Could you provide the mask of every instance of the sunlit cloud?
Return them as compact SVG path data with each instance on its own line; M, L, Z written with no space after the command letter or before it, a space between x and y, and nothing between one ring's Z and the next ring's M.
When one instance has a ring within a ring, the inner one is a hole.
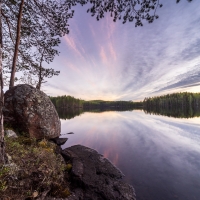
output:
M77 71L75 72L81 73L80 69L75 66L74 64L67 62L66 61L66 66L69 66L73 71Z
M200 69L200 37L199 33L200 29L199 25L200 15L200 4L196 1L189 3L183 0L179 5L172 1L163 1L163 8L158 10L159 19L151 24L145 23L143 27L135 28L134 23L128 23L124 25L120 22L114 23L108 13L104 18L97 22L96 19L87 14L85 10L81 7L77 7L76 14L70 23L70 34L63 38L64 43L61 43L61 54L51 66L61 71L60 77L48 81L52 84L58 84L60 88L56 94L64 95L65 91L71 95L87 99L122 100L142 100L146 97L175 92L184 91L197 91L199 87ZM52 88L48 86L44 88L49 92L54 93Z
M77 46L73 37L71 37L68 35L63 37L65 38L64 39L67 44L76 54L78 56L81 58L85 58L83 56L77 47Z
M100 55L101 59L104 64L108 64L108 61L105 50L101 45L100 51Z
M97 36L95 31L92 25L90 24L89 23L89 27L93 37L94 38L98 37Z
M117 59L116 51L115 50L112 43L110 41L109 44L109 48L112 60L116 61Z

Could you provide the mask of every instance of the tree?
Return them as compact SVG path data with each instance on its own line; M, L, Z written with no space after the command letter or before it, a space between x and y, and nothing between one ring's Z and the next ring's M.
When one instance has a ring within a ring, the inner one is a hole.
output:
M72 17L74 12L71 8L79 4L83 5L89 2L88 0L55 1L51 0L41 1L43 0L31 0L27 1L21 0L3 0L4 6L2 13L6 23L8 31L14 47L10 48L14 54L12 63L10 81L10 87L14 87L15 74L17 67L17 63L19 63L18 54L20 53L22 65L18 69L26 70L30 70L30 66L38 68L36 62L31 58L35 58L37 53L30 55L31 53L23 50L26 49L31 49L32 52L35 46L37 50L40 44L53 44L53 47L58 46L60 41L57 36L61 37L69 32L67 20ZM98 0L96 1L90 1L91 7L87 12L91 12L92 16L96 16L97 20L104 17L104 12L110 12L114 21L123 18L123 22L136 20L135 26L143 26L142 21L146 20L151 23L156 17L155 13L158 6L162 6L159 2L159 0L141 1L143 2L126 0L127 1L107 0ZM51 51L47 52L53 57L55 56L55 52ZM48 38L48 42L44 37ZM22 48L20 50L20 44ZM50 40L54 42L49 42ZM42 45L45 49L44 45Z
M10 87L13 87L14 85L14 81L16 68L16 64L17 60L18 52L20 41L21 30L22 16L23 8L24 4L24 0L21 0L19 11L19 13L17 17L18 18L17 23L17 30L16 39L14 53L12 67L11 75L10 80Z
M158 7L162 7L158 0L144 0L140 1L136 0L89 0L72 0L64 1L60 0L58 1L48 0L44 1L40 0L31 0L27 1L21 0L3 0L5 7L2 12L3 17L6 19L7 28L10 32L9 34L12 39L14 47L12 50L14 55L12 64L10 80L10 87L14 87L15 73L17 69L18 55L19 52L23 61L21 65L21 70L30 70L30 66L38 68L38 63L31 58L35 58L37 53L33 55L33 49L37 48L41 43L54 45L50 49L55 51L53 47L58 46L60 42L59 37L69 33L68 24L68 19L73 17L73 12L72 7L78 4L84 5L90 2L91 7L88 10L92 16L96 16L97 20L103 18L106 12L110 12L114 22L115 21L122 19L123 23L135 21L135 26L143 26L143 20L151 23L158 18L156 11ZM53 59L58 52L48 51L49 54ZM11 33L13 24L16 28L15 33ZM24 52L25 47L32 51ZM47 49L44 45L40 47ZM181 0L177 0L178 3ZM20 44L22 48L20 49ZM40 38L43 37L43 40Z
M2 37L2 25L1 20L2 18L1 13L2 3L0 0L0 163L5 163L5 153L4 136L3 119L3 115L2 110L4 101L3 96L3 86L2 69L2 49L3 45L2 40L3 42Z
M43 36L39 39L37 39L37 43L35 45L36 49L34 53L34 56L35 60L32 64L31 66L27 67L28 71L29 72L25 73L28 78L32 80L33 78L34 80L33 76L35 76L35 80L32 81L31 85L36 85L36 88L39 89L41 88L41 84L44 83L45 83L44 80L46 78L51 78L52 76L59 75L60 71L55 71L54 69L50 68L45 68L41 65L44 61L48 63L52 62L55 56L59 54L59 52L54 48L57 47L60 42L60 40L53 38L52 37L45 34L45 36ZM24 77L21 77L22 82L27 83L27 79L23 76Z
M68 27L67 20L73 16L73 12L68 10L70 10L71 2L67 1L60 1L46 0L45 2L41 0L36 1L36 0L25 1L23 0L18 1L16 0L11 0L7 1L4 1L4 6L2 11L5 23L7 27L4 26L7 31L11 39L14 44L14 49L12 48L8 49L14 53L11 71L10 83L10 87L14 87L15 74L17 67L18 52L19 52L23 62L29 65L23 66L22 70L26 69L29 70L34 67L38 67L38 59L37 55L41 53L41 49L43 49L43 55L44 61L48 62L53 60L54 56L59 53L52 47L58 46L60 42L58 38L69 32ZM18 26L17 28L13 28L13 24ZM24 52L24 49L29 49L29 52L27 51ZM17 22L15 18L11 16L17 16ZM16 10L20 10L17 13Z

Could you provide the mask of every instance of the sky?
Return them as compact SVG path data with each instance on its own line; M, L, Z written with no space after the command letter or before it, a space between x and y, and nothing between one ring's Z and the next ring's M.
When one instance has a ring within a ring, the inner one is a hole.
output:
M60 55L56 57L52 63L46 66L60 71L60 75L47 80L48 82L43 85L42 90L50 96L54 96L69 95L86 100L98 99L105 100L128 100L139 101L147 97L157 96L170 93L187 91L190 92L200 92L200 0L194 0L191 4L186 0L181 0L180 4L176 4L176 0L161 0L163 7L158 9L157 12L159 19L155 20L152 24L144 23L144 26L135 28L135 24L130 22L122 25L122 21L113 22L109 14L99 21L86 12L89 5L75 7L75 16L69 21L70 27L70 33L61 39L61 43L59 47Z

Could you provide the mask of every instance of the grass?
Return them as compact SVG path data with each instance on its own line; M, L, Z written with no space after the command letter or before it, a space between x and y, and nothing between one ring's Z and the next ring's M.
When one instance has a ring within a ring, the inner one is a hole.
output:
M70 195L68 171L71 169L71 164L66 164L64 160L61 155L55 153L56 145L44 139L40 141L21 136L17 138L5 138L6 146L6 151L8 159L8 164L4 165L0 165L0 199L5 200L15 199L16 200L29 199L33 199L37 197L46 195L55 197L64 198Z

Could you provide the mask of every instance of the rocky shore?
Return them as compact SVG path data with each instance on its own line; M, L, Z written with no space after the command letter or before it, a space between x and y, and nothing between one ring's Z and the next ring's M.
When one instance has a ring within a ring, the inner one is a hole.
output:
M66 161L71 161L72 165L72 169L70 174L71 178L70 178L73 189L73 195L69 199L80 200L136 200L135 192L132 186L126 183L121 180L123 176L122 172L113 165L109 160L105 158L96 151L87 147L80 145L76 145L65 149L61 151L61 155L63 156Z
M135 193L133 187L122 181L123 173L113 165L109 160L105 158L96 151L85 146L77 145L62 150L60 146L66 142L68 138L59 138L60 134L60 120L54 106L46 94L27 84L23 84L14 87L5 93L4 118L5 125L17 132L20 137L18 138L11 132L7 133L7 149L10 153L7 166L3 166L0 170L0 195L4 195L6 191L8 195L15 193L15 199L26 199L51 200L55 199L72 200L136 200ZM11 169L11 165L15 166L14 172ZM8 138L10 134L11 138Z

